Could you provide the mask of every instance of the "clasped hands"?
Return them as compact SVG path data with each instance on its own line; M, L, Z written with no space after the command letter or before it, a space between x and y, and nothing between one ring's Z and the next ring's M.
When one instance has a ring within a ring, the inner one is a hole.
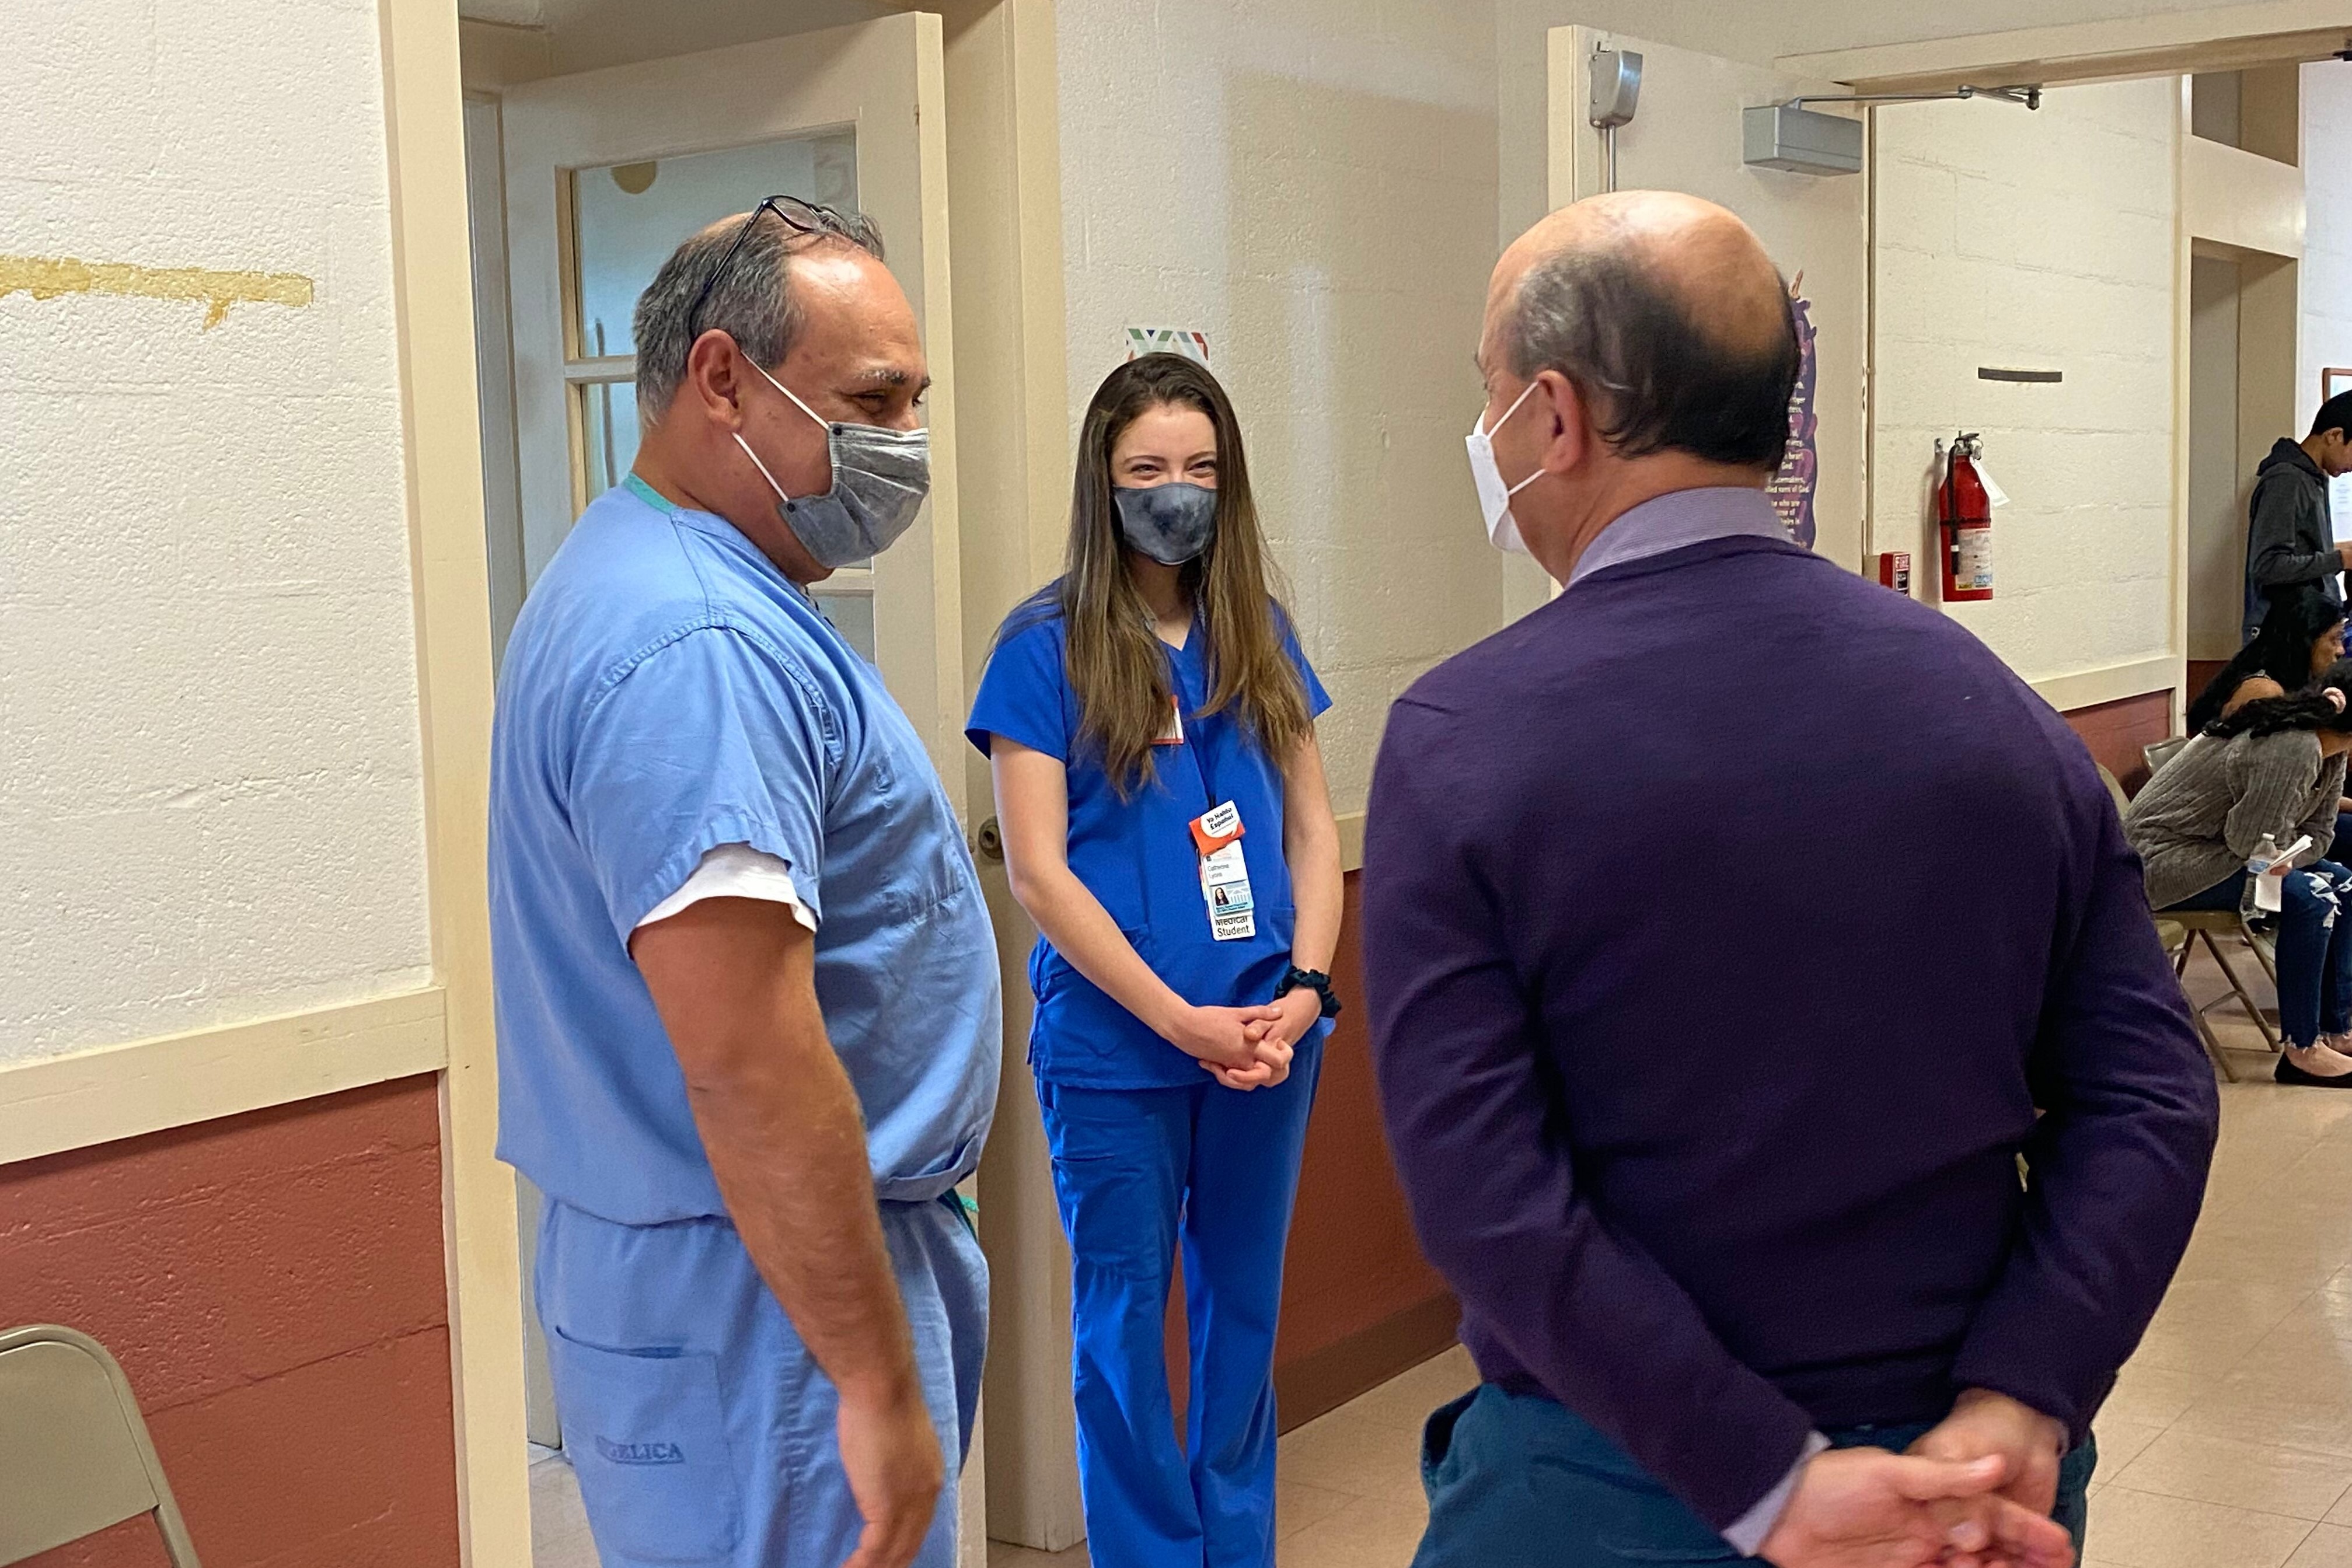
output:
M1976 1388L1962 1394L1950 1415L1900 1456L1872 1448L1828 1451L1809 1461L1785 1511L1759 1548L1762 1558L1783 1568L2068 1568L2074 1559L2068 1532L2049 1517L2055 1501L2064 1434L2060 1423L2012 1398Z
M1223 1086L1242 1092L1278 1084L1287 1078L1297 1044L1320 1017L1320 998L1315 991L1297 987L1270 1003L1251 1007L1182 1007L1160 1033L1192 1057Z

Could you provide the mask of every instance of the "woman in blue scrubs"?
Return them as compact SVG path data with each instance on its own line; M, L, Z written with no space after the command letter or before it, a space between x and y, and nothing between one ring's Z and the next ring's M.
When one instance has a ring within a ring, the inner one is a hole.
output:
M1312 724L1329 704L1266 586L1264 546L1232 404L1204 367L1162 353L1123 364L1096 392L1081 432L1065 574L1007 618L982 684L967 734L991 758L1013 892L1042 932L1029 968L1036 1004L1030 1050L1074 1270L1074 1358L1082 1491L1095 1562L1122 1568L1272 1568L1276 1427L1271 1372L1285 1246L1331 998L1328 976L1342 910L1339 847ZM1181 1243L1191 1339L1186 1432L1176 1440L1164 1355L1164 1310Z

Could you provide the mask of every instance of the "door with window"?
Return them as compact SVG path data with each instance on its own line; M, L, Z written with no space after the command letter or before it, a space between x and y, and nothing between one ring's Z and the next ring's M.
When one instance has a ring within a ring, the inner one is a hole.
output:
M943 79L940 18L916 12L856 26L534 82L508 91L502 105L522 575L534 582L585 504L628 475L639 432L632 317L635 298L675 247L696 230L778 193L866 213L878 223L890 267L915 306L935 382L926 404L932 447L932 497L911 531L882 558L842 570L811 591L818 607L877 668L920 732L961 809L963 679L956 531L951 348L948 307Z

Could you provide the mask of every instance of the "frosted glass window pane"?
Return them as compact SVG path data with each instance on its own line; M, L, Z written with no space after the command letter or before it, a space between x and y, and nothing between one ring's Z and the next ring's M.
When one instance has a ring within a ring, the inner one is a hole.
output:
M635 391L633 382L587 384L579 388L586 471L585 493L592 498L622 481L631 470L640 434Z
M875 632L874 601L869 593L826 593L820 587L811 596L820 611L843 635L844 639L870 664L877 663Z
M640 162L580 169L572 173L579 342L585 357L635 353L631 319L636 298L677 246L700 228L728 215L747 211L765 196L782 193L846 209L857 205L855 128L840 128L803 137Z

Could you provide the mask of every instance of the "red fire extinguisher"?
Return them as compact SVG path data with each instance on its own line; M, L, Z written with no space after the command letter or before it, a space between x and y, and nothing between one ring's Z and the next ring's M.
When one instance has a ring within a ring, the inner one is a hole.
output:
M1942 560L1941 590L1944 601L1983 601L1994 597L1991 548L1992 504L1975 463L1983 455L1980 435L1963 432L1956 436L1947 454L1945 472L1936 492Z

